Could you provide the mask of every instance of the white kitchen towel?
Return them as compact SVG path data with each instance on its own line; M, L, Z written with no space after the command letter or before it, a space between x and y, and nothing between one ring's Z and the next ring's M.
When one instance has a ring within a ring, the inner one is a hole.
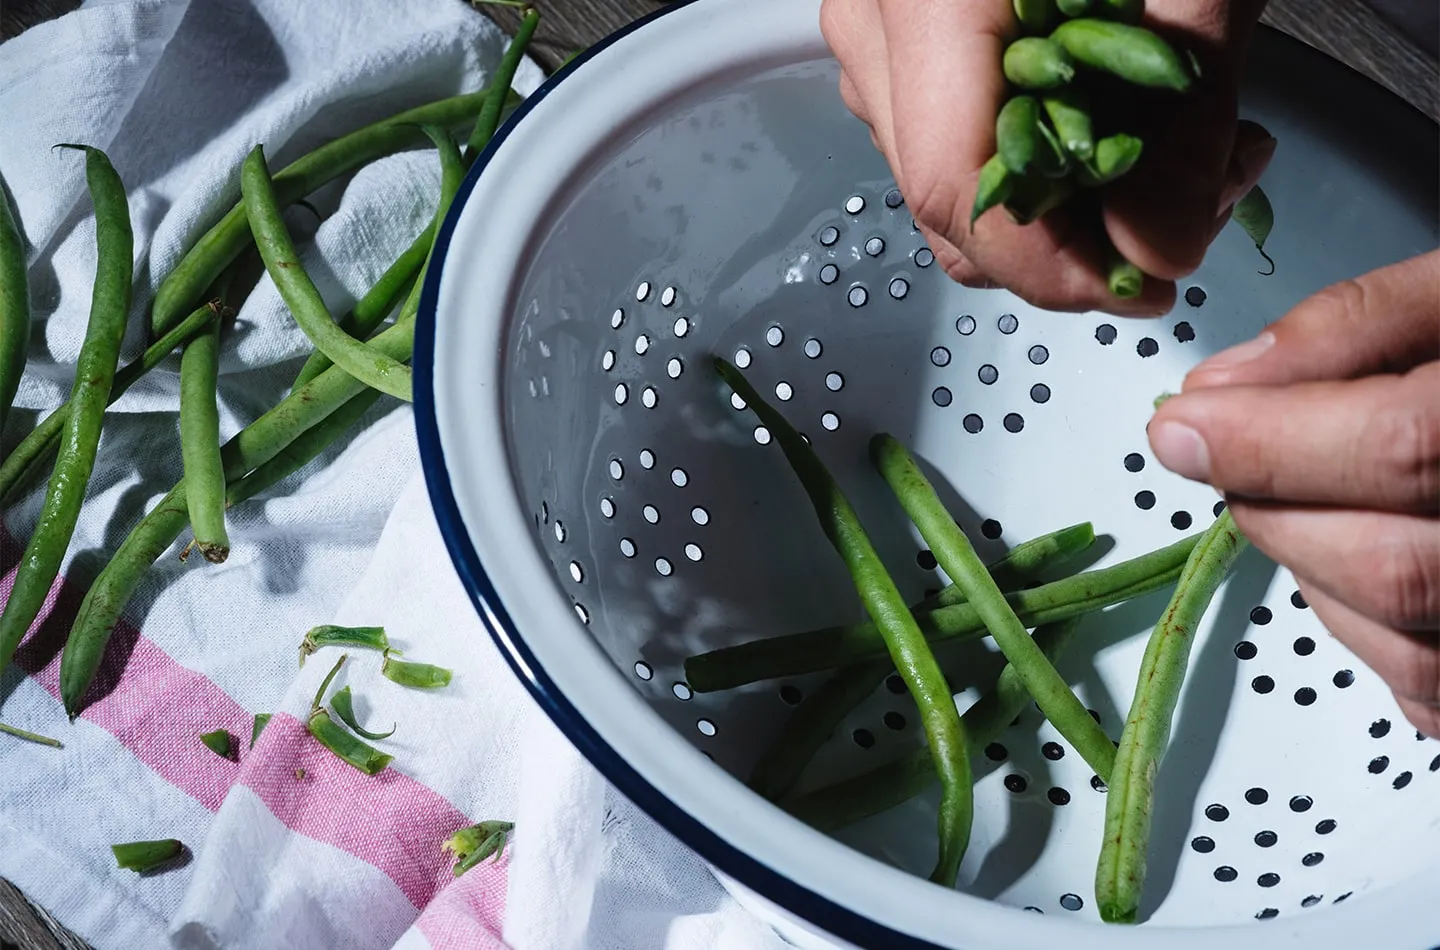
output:
M63 738L63 751L0 739L0 872L99 948L199 947L770 948L779 940L730 900L701 862L605 785L543 717L500 659L452 573L420 483L410 413L383 399L349 438L270 492L230 511L232 554L224 565L178 561L178 543L150 570L115 633L96 700L70 725L57 700L58 651L84 589L129 530L179 476L176 361L174 357L127 393L108 414L99 460L60 581L0 687L3 721ZM275 168L336 135L417 104L480 87L497 62L507 38L461 0L89 0L78 10L0 45L0 174L25 232L36 321L25 380L0 445L6 450L67 395L94 282L94 223L79 155L49 148L60 141L104 147L127 186L135 232L135 304L123 359L144 348L144 313L158 281L238 195L238 163L259 142ZM431 216L439 176L432 151L390 156L310 197L324 223L302 208L288 214L307 266L334 311L346 309ZM379 657L355 650L342 673L372 729L396 723L393 766L373 779L347 767L308 739L300 720L335 651L323 651L296 673L296 643L308 627L330 621L386 625L406 654L456 669L452 687L422 694L378 677ZM281 398L308 347L267 278L260 280L225 339L220 390L222 435L229 436ZM439 843L460 826L494 817L521 822L505 856L454 880ZM108 849L113 842L177 836L189 847L185 865L143 877L117 868ZM0 539L1 598L40 508L38 491L6 511ZM215 756L197 737L219 727L241 739L237 762ZM253 713L276 713L253 749L247 748ZM527 61L515 85L528 93L541 77Z

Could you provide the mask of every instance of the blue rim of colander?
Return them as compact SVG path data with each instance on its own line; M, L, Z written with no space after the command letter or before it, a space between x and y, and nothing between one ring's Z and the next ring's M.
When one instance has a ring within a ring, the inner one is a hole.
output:
M629 24L579 53L523 101L477 157L437 234L432 259L440 265L428 271L422 290L413 359L416 380L414 410L420 459L437 524L457 571L483 623L513 671L553 721L584 756L629 799L693 851L744 886L817 927L858 946L931 950L945 950L938 945L900 932L822 896L737 849L674 802L625 761L566 698L525 641L503 603L469 537L455 499L439 433L433 386L437 300L441 275L456 224L481 174L520 120L580 66L606 48L653 21L698 0L674 0L666 6ZM1369 83L1346 84L1329 92L1343 100L1368 97L1372 106L1383 102L1392 120L1410 124L1417 134L1434 128L1434 123L1403 100ZM1261 26L1299 57L1336 66L1337 62L1277 30Z
M483 623L514 672L562 732L597 769L629 799L692 850L743 885L825 931L860 946L930 950L944 950L937 945L894 930L818 894L770 868L730 844L675 803L624 760L567 699L529 647L505 607L469 537L455 499L439 433L433 386L437 300L441 275L456 222L486 166L520 120L563 80L596 54L643 26L697 0L678 0L633 22L583 51L526 97L477 157L457 193L436 237L432 258L439 266L430 269L423 284L412 363L416 380L413 404L421 466L438 526L459 575Z

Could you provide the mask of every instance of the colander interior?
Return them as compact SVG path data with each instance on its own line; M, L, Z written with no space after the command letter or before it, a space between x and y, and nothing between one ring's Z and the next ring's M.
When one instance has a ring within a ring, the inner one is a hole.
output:
M1023 540L1081 520L1095 523L1099 566L1159 548L1209 524L1221 508L1215 491L1164 471L1144 438L1152 400L1207 355L1243 340L1322 285L1435 246L1434 198L1423 163L1398 162L1351 127L1305 111L1286 71L1317 64L1270 34L1261 37L1241 113L1267 124L1281 144L1264 184L1276 209L1272 277L1238 226L1225 229L1167 317L1146 321L1041 312L1005 292L964 289L940 272L884 162L836 95L837 65L810 46L790 56L753 56L624 114L531 201L535 229L517 246L505 291L472 330L447 332L479 307L450 263L439 297L434 374L450 479L505 479L529 537L505 537L488 512L469 528L484 571L523 548L547 569L530 596L570 607L561 625L514 626L525 641L586 641L653 714L634 721L637 732L669 730L739 780L824 673L702 695L684 681L686 656L733 643L863 618L863 610L777 446L709 368L711 353L729 357L807 436L848 493L902 592L913 601L948 582L867 459L868 438L885 430L910 445L987 561ZM1201 630L1159 785L1145 917L1150 929L1238 927L1233 935L1327 933L1326 916L1440 875L1440 745L1409 726L1382 682L1324 630L1286 571L1252 550L1217 597ZM1101 930L1092 895L1106 789L1032 704L976 764L976 825L958 889L1004 906ZM1118 738L1148 634L1169 590L1088 617L1059 666L1108 733ZM895 677L848 718L805 775L805 789L896 759L924 742L913 704ZM848 848L923 880L935 860L935 793L837 833ZM481 197L505 191L527 162L506 149L564 148L565 132L541 130L544 101L496 152L461 214L449 260L466 240L464 216L486 214ZM992 681L1002 662L988 639L947 655L946 668L963 709ZM501 387L460 406L446 398L484 373L463 348L498 367ZM489 471L457 472L458 443L504 437L483 453ZM558 85L614 82L603 55ZM644 63L646 28L609 50ZM725 795L755 797L727 782Z

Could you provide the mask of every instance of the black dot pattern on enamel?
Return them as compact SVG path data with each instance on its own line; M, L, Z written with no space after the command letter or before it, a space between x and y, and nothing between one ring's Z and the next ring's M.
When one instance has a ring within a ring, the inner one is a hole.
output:
M1249 641L1240 641L1234 648L1234 653L1237 658L1241 660L1249 660L1254 658L1258 654L1258 649L1254 643Z
M1216 803L1206 807L1205 812L1206 817L1213 821L1222 822L1229 818L1229 810L1224 805Z
M1069 804L1071 800L1071 795L1066 789L1059 787L1051 787L1047 792L1047 798L1053 805L1060 806L1064 806Z
M1063 758L1065 754L1065 750L1060 744L1053 742L1045 742L1042 747L1042 755L1047 759L1053 761L1057 761Z
M1310 852L1303 856L1301 860L1302 865L1309 867L1314 867L1324 861L1324 854L1320 852Z
M1273 918L1278 916L1279 912L1277 908L1264 908L1255 915L1256 919L1264 920Z
M886 682L886 688L893 694L901 695L907 692L907 688L902 677L897 673L888 675Z
M1259 694L1267 694L1273 691L1275 685L1273 679L1267 675L1263 674L1254 678L1251 683L1252 690Z
M1224 511L1226 507L1226 503L1222 500L1216 502L1212 508L1213 515L1218 518Z
M1292 811L1298 813L1302 813L1309 810L1313 805L1313 801L1309 796L1297 795L1290 799L1289 806Z
M1298 688L1293 696L1294 700L1298 705L1305 706L1313 705L1317 698L1317 692L1310 686Z
M875 742L874 736L869 730L862 728L858 728L852 733L852 738L856 745L863 749L868 749L874 746Z
M1155 494L1149 490L1142 490L1134 495L1134 502L1137 508L1144 510L1150 510L1155 506L1156 500Z
M1428 770L1431 772L1440 772L1440 755L1438 755L1429 763Z
M1008 757L1008 751L1005 746L997 742L988 744L985 748L984 753L986 757L992 761L1002 761Z
M1030 347L1027 354L1029 361L1035 365L1042 365L1048 360L1049 354L1048 349L1043 345L1036 344Z
M1003 783L1006 789L1011 792L1017 794L1023 793L1028 786L1027 780L1021 775L1013 773L1006 776Z
M1143 358L1147 358L1156 355L1159 351L1159 345L1157 341L1149 337L1143 337L1137 345L1136 352Z
M1333 819L1324 819L1317 823L1315 830L1318 835L1327 835L1333 832L1337 827L1337 822Z
M1337 904L1344 901L1352 896L1353 892L1346 892L1336 897L1332 903Z
M1294 652L1300 656L1309 656L1314 652L1316 645L1313 639L1303 636L1296 639L1292 646Z
M1173 331L1177 342L1186 343L1194 341L1196 337L1195 331L1191 324L1187 321L1182 321L1177 323Z
M1392 787L1396 790L1401 790L1409 785L1413 777L1412 773L1408 770L1400 773L1396 776L1392 783Z
M1003 532L1003 528L1000 522L994 519L985 519L980 526L981 534L986 538L992 540L996 540L1000 538Z
M1184 298L1187 304L1192 307L1199 308L1206 302L1207 296L1206 292L1199 286L1191 286L1185 291Z
M903 730L906 725L905 717L897 711L892 710L886 712L883 717L883 721L886 726L892 730L897 731Z
M1108 791L1108 787L1104 781L1098 775L1092 775L1090 782L1092 789L1098 792L1104 793Z
M1257 879L1258 886L1269 888L1277 885L1280 881L1280 876L1273 872L1267 872L1260 875Z
M1388 756L1382 755L1374 758L1370 761L1367 767L1368 771L1372 774L1381 774L1387 769L1390 761Z
M1268 802L1269 796L1268 792L1264 788L1258 787L1252 787L1245 792L1245 798L1247 802L1253 805L1262 805Z
M1192 523L1192 516L1186 511L1181 510L1173 513L1170 520L1173 527L1180 530L1188 529Z
M1278 841L1278 836L1274 831L1267 830L1259 832L1255 835L1254 840L1256 845L1262 848L1268 848L1274 846Z
M1262 605L1252 609L1249 616L1252 623L1258 625L1265 625L1270 623L1273 618L1272 612L1266 607Z
M1292 605L1298 609L1304 609L1308 608L1308 603L1304 598L1300 591L1296 590L1291 595L1290 600Z
M956 331L962 335L969 335L973 334L976 328L976 322L973 316L964 315L956 319Z
M1342 689L1347 688L1353 684L1355 680L1355 675L1353 671L1348 669L1343 669L1335 673L1332 681L1335 686Z
M1373 722L1369 728L1369 733L1372 738L1382 738L1389 734L1392 725L1388 719L1381 718Z
M1191 844L1192 849L1198 853L1209 853L1214 851L1215 847L1215 842L1207 836L1198 836L1192 839Z
M1082 909L1084 905L1083 900L1080 896L1072 893L1068 893L1061 896L1059 903L1064 909L1072 911L1078 911Z
M1004 428L1011 433L1017 433L1023 430L1024 426L1024 419L1022 414L1012 412L1005 415L1003 422Z
M973 434L977 434L983 430L983 422L982 417L977 414L971 413L966 415L962 421L962 425L967 432Z
M1125 456L1123 463L1126 470L1133 473L1137 473L1143 470L1145 466L1145 459L1140 453L1130 453Z
M1101 324L1096 328L1095 335L1096 340L1102 345L1110 345L1114 343L1118 335L1115 326L1108 324Z
M1317 905L1323 898L1319 895L1309 895L1301 900L1301 906L1307 908Z
M1019 325L1018 319L1015 315L1006 313L1002 315L997 322L997 326L1000 332L1007 335L1015 333Z
M1214 870L1213 875L1217 881L1226 882L1232 882L1236 880L1238 876L1238 872L1233 867L1227 866L1220 866Z
M923 549L916 554L917 565L924 570L934 570L937 566L937 562L933 553L927 549Z
M979 369L977 375L980 382L986 385L993 385L998 379L998 370L993 364L983 364Z
M1040 404L1048 402L1051 397L1051 391L1047 384L1041 383L1035 383L1030 390L1030 396L1033 402Z
M803 697L801 692L795 685L787 684L781 687L779 691L779 695L782 701L789 705L798 705L801 701Z

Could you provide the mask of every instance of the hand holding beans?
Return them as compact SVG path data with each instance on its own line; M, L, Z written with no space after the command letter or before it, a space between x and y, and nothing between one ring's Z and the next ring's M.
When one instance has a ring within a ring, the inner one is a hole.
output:
M1143 23L1194 54L1201 73L1181 99L1172 91L1136 91L1132 111L1146 145L1144 158L1126 175L1101 191L1103 225L1067 206L1026 227L997 212L969 224L982 169L996 152L996 118L1011 93L1006 84L1005 52L1022 34L1013 0L824 0L821 29L842 67L840 91L850 109L869 126L936 257L952 277L971 286L1004 286L1036 305L1059 310L1104 309L1114 313L1153 314L1166 311L1174 301L1174 280L1194 271L1234 204L1260 178L1276 144L1263 128L1236 120L1236 75L1261 5L1255 0L1151 0ZM1119 297L1107 286L1109 243L1148 276L1138 296ZM1011 61L1011 72L1021 76L1028 69L1059 77L1084 49L1067 41L1066 55L1039 62ZM1021 13L1041 5L1021 3Z
M1187 375L1182 393L1166 402L1148 427L1156 458L1177 473L1212 484L1224 494L1238 526L1255 545L1296 574L1302 594L1330 630L1391 686L1408 717L1423 732L1440 738L1440 250L1329 287L1306 300L1252 340L1210 358Z

